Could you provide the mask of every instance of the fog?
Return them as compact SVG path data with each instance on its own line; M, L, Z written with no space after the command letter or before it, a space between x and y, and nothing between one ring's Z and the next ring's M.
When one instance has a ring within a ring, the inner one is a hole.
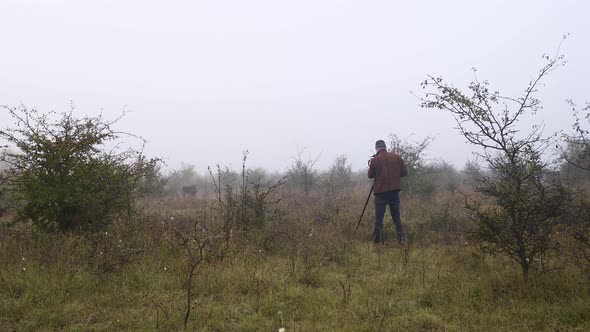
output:
M587 84L590 54L590 5L584 1L337 1L169 1L41 1L3 0L0 4L0 104L14 106L21 104L44 111L68 111L72 102L80 115L103 113L106 118L116 118L125 108L130 112L119 122L119 128L144 137L148 142L144 151L151 156L161 156L172 169L189 162L203 173L207 166L218 164L239 167L243 150L249 150L249 165L284 171L299 151L310 158L318 158L317 168L327 168L338 155L345 154L355 170L364 168L375 141L393 133L403 138L420 140L427 136L435 137L427 158L447 160L460 168L472 157L472 149L457 132L451 114L419 108L420 83L429 75L439 75L458 86L465 86L473 79L472 66L477 68L478 79L485 79L505 95L518 96L543 63L541 54L554 54L564 34L571 33L560 49L569 63L549 76L537 95L545 107L534 120L545 123L547 132L569 129L573 120L565 99L570 98L581 104L590 100ZM7 113L0 114L1 126L10 125Z

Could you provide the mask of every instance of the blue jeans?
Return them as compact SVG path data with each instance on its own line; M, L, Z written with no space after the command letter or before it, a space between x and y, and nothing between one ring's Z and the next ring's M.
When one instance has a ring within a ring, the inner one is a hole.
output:
M397 238L399 242L405 242L405 238L401 221L400 208L400 191L389 191L389 192L374 194L375 212L375 224L373 236L373 241L376 243L383 241L383 221L386 208L389 204L390 211L397 233Z

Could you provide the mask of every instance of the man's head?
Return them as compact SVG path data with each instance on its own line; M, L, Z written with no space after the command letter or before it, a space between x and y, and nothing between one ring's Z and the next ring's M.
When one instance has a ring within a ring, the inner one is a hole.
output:
M376 140L375 146L375 150L377 151L381 150L385 150L386 149L386 145L384 141L382 140L378 140L377 142Z

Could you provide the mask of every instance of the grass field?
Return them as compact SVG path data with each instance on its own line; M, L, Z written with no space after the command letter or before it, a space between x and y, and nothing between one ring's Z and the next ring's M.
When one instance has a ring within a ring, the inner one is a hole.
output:
M218 235L213 207L204 208L206 200L174 199L144 202L139 213L115 223L101 234L88 235L39 233L26 225L3 226L0 235L0 331L70 330L93 331L129 330L181 330L185 329L204 331L275 331L283 327L288 331L379 331L484 330L488 331L541 330L590 330L590 278L574 262L555 257L544 262L544 273L540 266L525 283L517 265L504 257L482 255L476 246L458 235L437 236L445 220L458 220L461 216L451 199L443 198L429 203L437 209L426 209L422 201L407 199L404 206L404 219L411 243L405 250L389 238L384 245L371 246L367 240L372 218L370 211L357 235L352 232L363 197L358 195L346 199L354 204L335 204L345 207L327 215L330 210L325 202L290 201L284 207L281 219L249 232L237 232L227 241ZM199 246L193 243L202 244L204 260L195 265L189 297L187 285L191 259ZM190 231L191 225L203 225L207 220L207 233ZM437 212L442 205L449 208L445 213ZM191 314L186 316L189 301Z

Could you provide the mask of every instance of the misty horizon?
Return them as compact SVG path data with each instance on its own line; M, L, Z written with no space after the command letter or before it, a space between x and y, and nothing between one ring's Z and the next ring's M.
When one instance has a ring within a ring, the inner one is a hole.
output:
M560 48L569 63L548 76L537 95L545 107L529 123L544 123L546 132L569 131L574 120L565 99L572 99L580 105L588 101L584 80L590 74L588 41L590 24L585 17L590 5L575 1L552 2L548 1L499 2L485 4L463 1L396 4L383 1L359 3L337 1L278 3L271 1L237 2L177 2L166 6L138 1L89 3L62 1L42 2L9 0L0 4L0 33L5 51L0 54L0 105L34 107L42 111L66 112L73 102L79 115L103 113L106 119L116 118L124 108L130 111L116 127L147 139L145 150L147 156L164 158L168 169L177 169L184 163L193 165L200 174L217 164L240 168L243 150L249 150L248 165L274 171L286 171L299 150L305 159L318 159L317 169L326 170L338 155L346 155L355 171L366 169L366 161L373 153L374 142L394 134L403 139L419 141L429 136L435 139L426 153L427 160L445 160L460 170L468 160L474 160L473 149L455 129L454 119L449 114L419 108L420 83L430 75L440 76L458 87L465 87L474 78L471 68L476 67L479 80L489 80L492 88L517 98L543 63L542 54L554 54L564 34L571 34ZM8 114L0 114L3 127L10 123Z

